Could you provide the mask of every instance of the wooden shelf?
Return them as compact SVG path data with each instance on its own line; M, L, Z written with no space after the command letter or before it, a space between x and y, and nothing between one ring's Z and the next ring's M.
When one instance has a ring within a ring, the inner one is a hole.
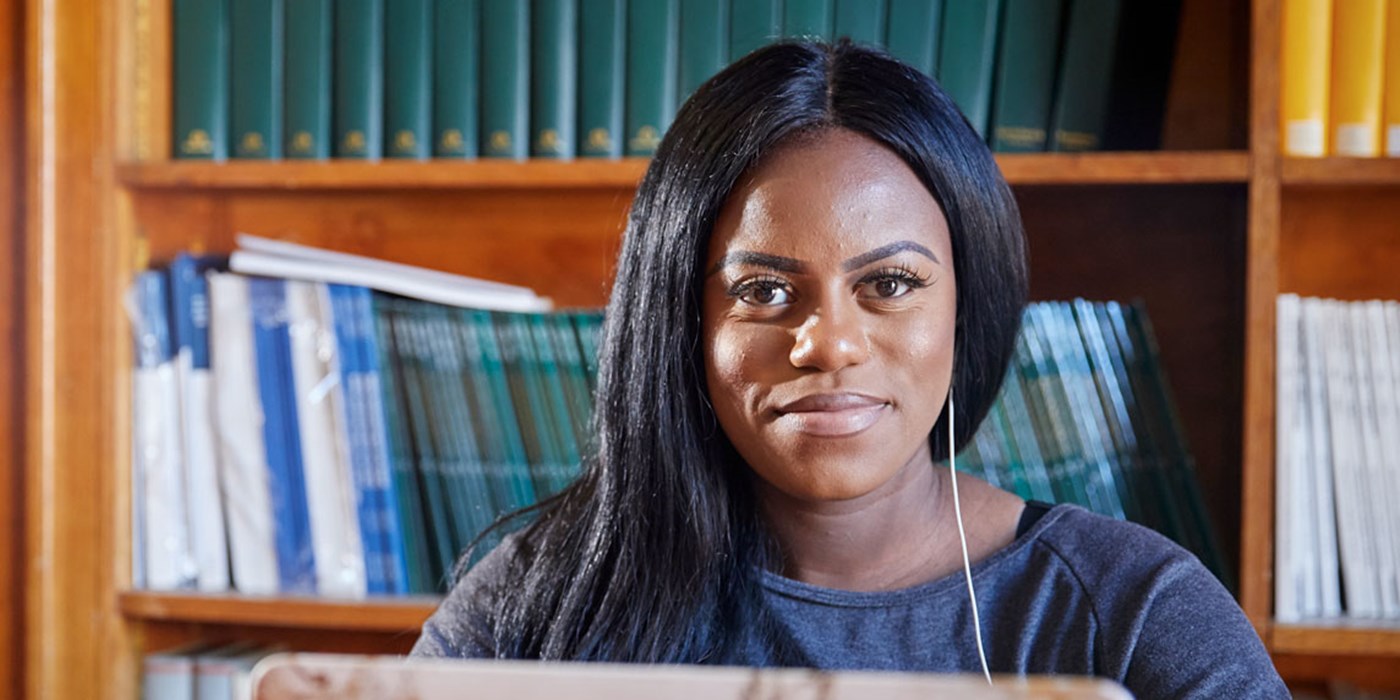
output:
M1333 620L1295 624L1275 624L1270 633L1270 648L1275 654L1345 655L1388 657L1400 657L1400 621L1390 620Z
M236 594L188 594L131 591L118 594L118 607L125 618L156 622L194 623L370 632L416 632L441 601L435 597L401 597L360 600L335 600L320 598L255 597Z
M1281 179L1284 185L1295 186L1400 186L1400 158L1334 158L1287 158L1282 161Z
M193 162L130 163L117 167L118 182L133 189L308 190L497 189L614 189L635 187L646 170L648 159L630 158L616 161L436 161L418 162L384 161L264 162L232 161L223 163ZM1007 180L1014 185L1061 185L1242 183L1248 180L1249 160L1245 152L1221 151L1217 152L1190 152L1002 154L996 158Z

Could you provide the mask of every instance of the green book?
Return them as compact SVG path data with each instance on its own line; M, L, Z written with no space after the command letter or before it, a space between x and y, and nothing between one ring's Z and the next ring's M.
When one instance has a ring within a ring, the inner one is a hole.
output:
M536 375L540 393L544 400L539 412L544 421L543 429L548 432L553 443L557 460L556 489L561 491L575 480L579 470L580 452L568 405L568 401L551 328L552 321L544 314L531 314L526 317L530 342L537 367Z
M783 4L783 35L790 38L824 40L832 36L834 10L833 5L834 0L785 0Z
M479 87L478 83L480 39L479 10L478 0L434 0L434 18L432 111L433 156L441 158L475 158L478 153Z
M679 104L688 99L702 84L726 65L729 48L729 0L681 0Z
M519 0L481 0L482 25L480 154L492 158L525 159L530 151L528 142L530 55L529 37L530 27L529 16L530 2Z
M501 353L501 358L524 449L535 494L541 499L554 495L557 487L558 458L552 437L545 428L545 417L540 414L545 399L539 389L536 374L538 369L529 338L529 331L522 314L506 313L492 313L492 319Z
M868 46L884 46L888 7L885 0L835 0L835 10L833 28L833 36L838 39L847 38L858 44Z
M579 347L590 394L597 389L597 375L599 371L599 361L600 343L603 318L601 311L575 311L568 315L573 326Z
M397 300L392 320L396 346L400 351L402 386L406 409L406 420L414 444L420 493L423 498L420 508L426 510L430 581L433 590L440 590L455 562L453 513L448 499L450 486L441 454L434 436L427 392L433 380L427 369L430 352L424 345L419 315L410 301Z
M577 154L584 157L619 158L622 154L625 84L624 76L626 53L625 30L626 13L625 0L580 0L580 14L578 25L578 121L576 133L581 140Z
M376 160L381 157L383 141L383 35L384 0L337 0L334 12L334 115L335 157Z
M228 138L229 32L226 0L173 0L173 152L176 158L223 160L228 157Z
M384 154L389 158L427 159L430 154L432 63L432 18L431 0L389 0L385 7L385 83L384 123L385 135Z
M626 154L632 156L652 156L673 117L676 103L678 67L679 0L632 1L628 6L626 87Z
M943 4L942 0L889 0L888 21L885 37L885 46L892 55L929 76L935 76L936 72Z
M504 469L511 490L512 510L533 505L537 499L523 438L518 420L502 353L490 312L465 308L461 313L463 330L473 336L480 355L480 371L483 414L492 417L491 427L492 439L485 443L500 451L495 454Z
M531 51L530 136L530 156L538 158L566 159L574 156L577 98L577 49L576 42L578 30L577 0L533 0L530 45Z
M732 0L730 16L730 33L729 56L730 61L736 61L751 52L781 37L783 25L783 10L781 0Z
M1119 16L1123 0L1072 0L1065 28L1064 44L1051 123L1050 149L1057 151L1091 151L1100 149L1103 141Z
M1006 0L999 41L999 52L993 93L992 142L993 150L1008 152L1037 152L1046 150L1048 143L1048 128L1059 46L1061 20L1064 4L1062 0Z
M460 386L461 399L460 412L477 448L478 467L489 498L491 519L527 505L518 498L508 461L505 457L501 437L504 427L489 394L489 387L482 357L480 340L460 309L447 310L450 331L459 347L461 359L458 378L454 383L454 391Z
M281 0L241 0L230 4L231 48L230 128L233 140L233 154L235 158L268 159L279 157L282 151L283 7Z
M428 544L427 526L423 519L424 511L412 434L407 424L409 412L404 390L403 353L395 337L391 299L375 294L372 301L379 350L380 384L385 409L386 429L393 469L392 473L395 501L394 506L404 540L409 592L417 594L427 594L436 590L432 574Z
M593 442L590 427L592 396L587 375L587 369L582 357L575 330L568 313L555 313L548 316L551 335L567 402L569 420L580 450L584 451Z
M985 138L988 133L999 22L1003 0L959 0L945 3L938 45L938 65L937 74L940 84L962 111L977 132Z
M294 159L328 159L331 153L331 33L332 29L331 0L285 0L286 64L284 88L285 121L285 156Z

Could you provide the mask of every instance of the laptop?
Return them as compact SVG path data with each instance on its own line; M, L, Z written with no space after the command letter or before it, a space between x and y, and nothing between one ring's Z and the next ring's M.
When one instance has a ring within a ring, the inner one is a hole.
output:
M305 654L277 654L260 661L253 675L253 700L651 700L662 698L681 700L846 700L873 698L896 700L960 699L1131 700L1129 692L1111 681L1078 677L1038 676L1031 677L995 676L990 687L983 676L874 672L824 672L796 669L754 669L730 667L664 666L505 661L412 660L394 657Z

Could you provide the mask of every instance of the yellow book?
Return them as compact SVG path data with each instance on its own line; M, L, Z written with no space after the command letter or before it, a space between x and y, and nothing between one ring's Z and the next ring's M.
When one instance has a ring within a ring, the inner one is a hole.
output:
M1386 41L1383 96L1384 104L1383 119L1385 143L1385 154L1390 157L1400 157L1400 0L1388 0L1387 5Z
M1283 5L1282 116L1283 151L1285 155L1321 157L1327 154L1331 44L1332 0L1285 0Z
M1333 21L1332 82L1331 107L1332 149L1333 155L1355 157L1377 157L1380 153L1382 76L1387 0L1343 0L1335 5Z

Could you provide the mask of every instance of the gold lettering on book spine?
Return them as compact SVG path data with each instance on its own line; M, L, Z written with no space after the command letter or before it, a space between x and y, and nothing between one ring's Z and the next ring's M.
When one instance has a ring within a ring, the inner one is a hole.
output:
M636 134L629 142L629 149L635 152L654 152L658 146L660 141L660 134L658 128L648 125L639 128Z
M311 155L314 149L314 138L312 134L306 131L299 131L294 134L289 146L289 151L295 155Z
M565 143L561 138L558 131L553 129L544 129L539 135L536 141L536 147L539 152L547 154L562 155L565 150Z
M489 150L493 153L508 153L512 146L512 141L510 133L504 130L498 130L490 134L488 141Z
M1058 130L1055 133L1055 139L1058 144L1062 146L1077 150L1095 150L1099 148L1099 140L1096 134L1085 132L1078 132Z
M1047 137L1044 129L1024 127L997 127L996 132L996 139L1011 145L1032 147L1042 145Z
M438 143L439 150L444 153L453 154L463 153L465 149L465 144L463 136L460 130L454 129L448 129L443 131Z
M239 146L239 154L246 156L261 156L266 155L266 146L262 135L257 132L249 132L240 139Z
M207 132L201 129L193 129L180 144L180 150L183 155L211 155L213 151L213 144L212 140Z
M590 152L596 152L605 153L611 150L613 146L613 140L609 131L604 128L593 128L588 133L586 137L586 150Z
M342 151L343 155L363 155L366 151L367 140L363 131L353 130L346 133L345 137L342 141Z
M417 144L415 136L413 132L409 130L400 130L395 135L393 141L393 151L397 154L411 154L416 148Z

